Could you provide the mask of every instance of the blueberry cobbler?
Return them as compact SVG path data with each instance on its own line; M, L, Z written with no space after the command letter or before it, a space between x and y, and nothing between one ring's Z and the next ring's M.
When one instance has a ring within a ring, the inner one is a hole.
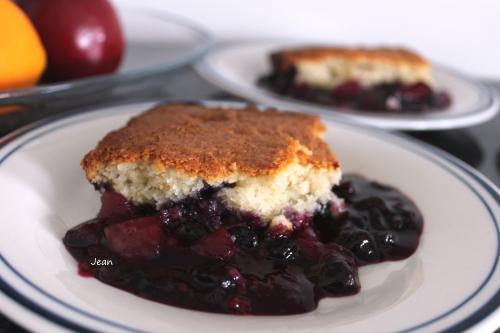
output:
M416 112L446 109L451 103L450 96L445 92L435 90L431 76L431 64L416 53L404 49L386 48L377 48L371 49L361 48L311 47L310 48L288 49L273 53L270 57L272 68L272 72L258 81L261 85L281 95L334 107L377 112Z
M322 298L352 295L360 291L358 266L407 258L416 250L423 225L422 217L414 203L396 189L355 175L345 176L342 181L339 163L322 137L325 128L318 117L272 110L216 108L184 104L170 104L156 107L130 120L126 126L107 135L81 162L87 178L100 191L102 205L97 217L68 230L63 240L67 249L78 262L80 275L94 277L105 283L148 299L175 306L211 312L260 315L304 313L315 309Z

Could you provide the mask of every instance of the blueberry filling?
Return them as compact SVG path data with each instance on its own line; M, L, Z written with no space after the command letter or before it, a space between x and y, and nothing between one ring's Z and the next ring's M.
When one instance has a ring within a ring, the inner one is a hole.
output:
M410 113L435 110L442 110L448 108L451 104L451 98L446 92L435 91L425 83L404 84L400 82L378 84L371 87L363 87L356 81L348 81L330 90L326 89L313 87L304 83L297 84L293 81L296 75L295 69L284 73L274 73L259 79L258 84L278 94L309 102L321 104L334 107L375 112L399 112Z
M344 176L343 182L332 190L346 202L345 208L327 204L311 218L288 212L289 217L295 219L293 232L288 234L270 233L257 216L228 209L216 198L217 189L204 190L196 197L165 204L158 210L145 206L133 206L117 193L106 191L102 194L102 206L97 218L81 224L68 231L63 239L65 246L77 261L81 276L92 276L108 284L146 298L174 306L211 312L242 314L269 315L297 314L314 310L321 298L352 295L359 292L358 266L389 260L400 260L408 257L416 250L423 225L422 216L411 200L395 189L357 176Z

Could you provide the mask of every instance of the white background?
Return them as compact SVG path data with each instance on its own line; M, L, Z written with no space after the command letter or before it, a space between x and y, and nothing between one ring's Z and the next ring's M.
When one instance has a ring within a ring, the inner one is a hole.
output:
M495 79L500 79L500 0L371 0L195 0L137 0L148 6L160 7L173 13L190 18L205 26L219 39L238 39L264 36L302 38L309 40L325 40L334 43L369 44L396 44L408 46L418 51L432 60L480 77Z

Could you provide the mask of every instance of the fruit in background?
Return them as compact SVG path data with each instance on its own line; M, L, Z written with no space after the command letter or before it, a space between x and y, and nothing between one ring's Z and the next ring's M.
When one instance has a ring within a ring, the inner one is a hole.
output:
M17 2L28 15L39 33L48 56L48 64L44 79L51 81L58 81L86 77L114 72L120 64L124 50L124 38L119 21L111 4L106 0L17 0Z
M40 77L46 65L46 55L40 39L35 29L24 12L9 0L0 0L0 89L12 89L25 87L34 85Z

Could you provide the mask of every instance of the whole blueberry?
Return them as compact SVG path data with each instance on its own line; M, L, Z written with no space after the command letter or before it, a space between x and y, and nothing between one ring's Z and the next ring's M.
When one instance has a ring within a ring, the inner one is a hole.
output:
M341 261L336 261L319 265L323 265L318 270L318 281L317 286L329 293L336 295L345 295L354 294L358 292L360 288L360 285L357 273L354 268Z
M232 227L229 231L233 240L240 248L248 250L255 248L259 245L259 239L257 233L247 227Z
M373 237L370 233L365 230L354 227L347 229L343 230L336 240L339 244L350 250L355 256L357 260L360 264L380 261L380 252L375 241Z
M170 229L175 228L182 222L184 213L184 209L183 209L182 205L166 205L160 209L160 217L162 222L166 227Z
M341 198L347 199L348 197L352 196L355 192L354 186L353 186L352 182L348 181L343 181L338 185L334 186L333 191L335 194Z
M271 240L268 245L267 249L269 256L275 259L282 261L291 261L296 259L298 255L298 251L296 243L289 239L282 238L280 239Z

